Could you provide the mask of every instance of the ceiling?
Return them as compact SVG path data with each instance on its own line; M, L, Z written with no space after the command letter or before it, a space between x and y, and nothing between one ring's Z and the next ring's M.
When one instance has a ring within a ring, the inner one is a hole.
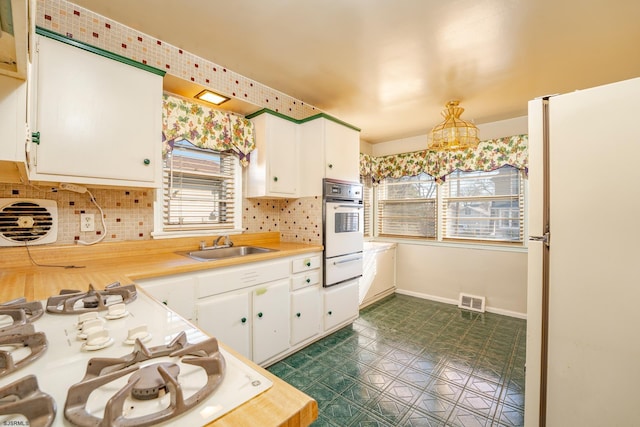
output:
M440 113L447 101L458 98L466 111L461 117L479 124L526 115L528 100L542 95L567 92L640 76L640 2L636 0L256 0L108 0L70 0L81 6L225 67L247 77L312 105L325 112L362 129L361 138L372 144L426 133L441 120ZM238 102L230 107L243 114L257 108ZM180 80L170 84L179 92Z

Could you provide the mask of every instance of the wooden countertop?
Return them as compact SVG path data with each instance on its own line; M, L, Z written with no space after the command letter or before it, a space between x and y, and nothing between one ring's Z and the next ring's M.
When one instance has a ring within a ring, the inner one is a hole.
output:
M277 251L215 261L201 262L175 252L197 250L200 241L206 240L209 245L214 237L199 237L132 242L104 243L92 246L43 246L0 248L0 302L24 296L29 300L43 300L63 289L85 290L91 284L100 289L113 282L128 284L138 279L198 271L321 251L323 246L279 241L279 232L231 235L234 245L251 245L277 249ZM270 389L210 424L215 427L259 426L284 426L288 427L307 426L318 417L317 401L225 346L227 350L271 380L274 384Z

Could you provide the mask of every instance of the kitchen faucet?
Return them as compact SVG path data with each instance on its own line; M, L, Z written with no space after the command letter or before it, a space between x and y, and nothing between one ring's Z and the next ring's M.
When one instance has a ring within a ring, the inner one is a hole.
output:
M233 243L230 239L228 235L220 235L214 240L213 245L208 247L206 246L204 241L200 241L200 250L203 250L221 248L232 247ZM224 243L223 245L219 245L220 240L223 239L224 237Z

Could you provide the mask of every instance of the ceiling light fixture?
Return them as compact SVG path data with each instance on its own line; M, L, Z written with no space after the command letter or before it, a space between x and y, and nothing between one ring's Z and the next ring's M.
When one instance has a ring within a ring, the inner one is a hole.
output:
M215 105L220 105L225 102L229 100L230 98L224 96L213 92L209 90L204 90L194 96L195 98L211 103Z
M433 128L429 136L428 150L439 151L450 151L463 150L469 148L477 148L479 141L477 127L472 123L463 120L459 117L465 110L459 106L460 101L453 100L446 103L446 109L441 112L445 120Z

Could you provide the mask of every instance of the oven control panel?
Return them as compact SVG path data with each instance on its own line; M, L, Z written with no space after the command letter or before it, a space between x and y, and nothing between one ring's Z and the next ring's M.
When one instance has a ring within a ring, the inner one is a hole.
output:
M323 198L327 201L335 200L338 201L346 201L361 202L363 198L363 189L362 184L355 182L348 182L325 179L323 182Z

